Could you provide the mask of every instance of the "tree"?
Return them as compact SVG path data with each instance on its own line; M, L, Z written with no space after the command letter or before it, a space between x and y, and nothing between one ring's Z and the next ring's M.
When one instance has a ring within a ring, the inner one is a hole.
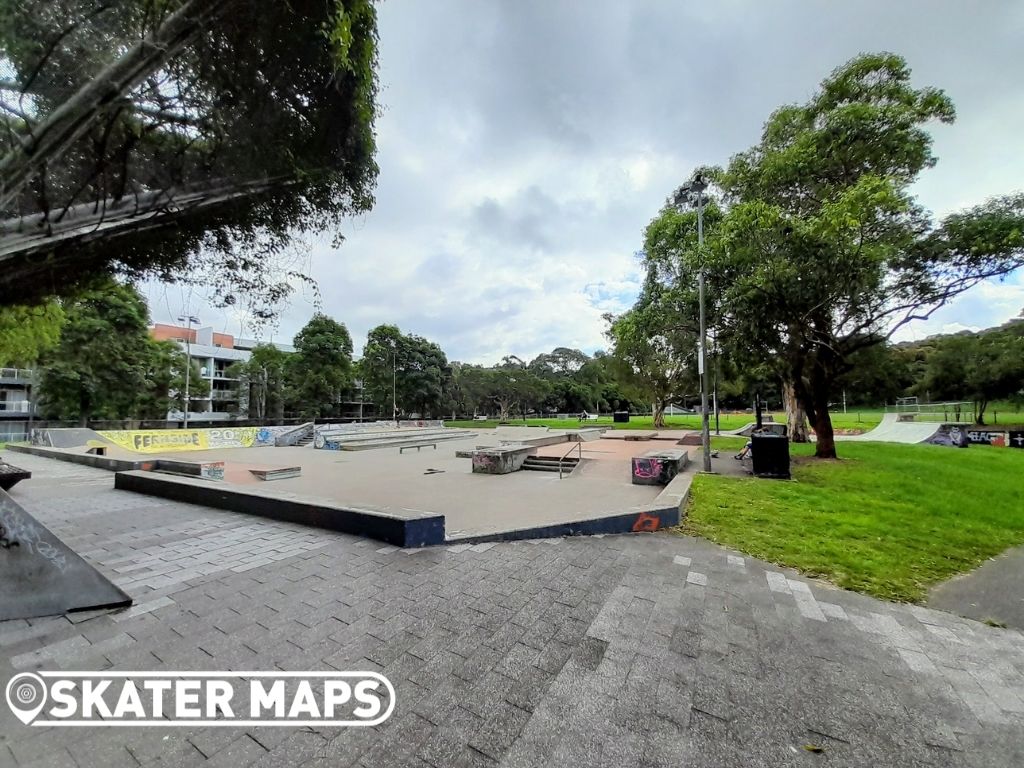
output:
M489 402L488 389L488 370L478 365L465 364L454 360L451 364L451 375L448 381L447 399L450 404L453 420L459 414L476 416Z
M501 364L485 370L485 390L487 398L498 406L500 422L507 422L515 410L520 410L524 418L528 409L538 407L548 393L548 384L529 369L523 361L514 356L505 356Z
M1005 275L1024 263L1024 195L1002 197L934 223L910 193L921 172L936 163L926 127L931 121L953 122L955 110L948 96L934 88L913 88L905 60L889 53L858 56L831 74L806 104L783 106L768 119L759 144L733 157L727 168L707 172L717 185L724 212L720 227L702 255L692 248L679 249L680 274L692 276L703 264L709 277L709 296L718 304L712 310L721 341L745 364L770 363L808 415L816 434L816 456L837 456L829 408L839 377L849 370L854 353L883 342L906 323L926 316L958 294L986 279Z
M619 362L621 379L637 398L652 403L654 428L666 427L664 410L696 382L696 333L670 291L657 281L654 271L650 271L636 306L618 317L606 316L611 325L607 333L612 345L612 354Z
M64 319L64 314L59 303L52 301L33 306L18 306L0 307L0 367L30 367L47 351L57 343Z
M171 341L157 341L150 339L147 349L147 356L143 359L145 388L139 393L134 415L141 419L164 420L171 411L184 412L186 407L185 400L186 381L185 372L189 363L187 353ZM188 393L190 404L209 395L211 388L209 381L202 376L199 363L193 359L188 384Z
M1024 379L1024 336L1000 329L976 334L968 333L945 337L939 340L933 352L928 356L923 378L917 385L916 389L942 399L957 400L971 400L975 403L974 416L976 423L984 425L987 407L995 400L1013 397L1019 393Z
M447 402L446 394L450 389L452 370L444 353L438 345L420 336L403 334L396 325L381 325L369 331L361 362L365 391L378 407L381 413L420 413L425 416L440 415Z
M288 363L289 354L270 344L259 344L252 349L250 360L234 364L231 368L231 375L237 377L237 392L240 411L246 414L248 418L263 420L269 419L280 420L284 418Z
M63 419L78 420L84 425L91 418L112 419L131 418L137 413L140 399L148 389L146 375L152 360L152 343L148 330L148 311L145 301L133 287L110 281L96 285L64 305L65 320L58 344L44 356L41 362L40 399L44 413Z
M328 414L335 410L343 392L351 386L353 380L352 369L352 341L345 325L321 313L317 313L294 338L295 353L287 357L287 373L290 384L290 398L299 412L305 417L314 418Z
M293 0L284 4L249 0L25 0L0 7L0 40L8 77L0 85L0 302L68 292L80 281L104 270L172 277L197 266L223 304L257 291L272 302L289 290L290 269L274 271L277 258L297 233L335 229L340 216L369 209L375 177L376 13L371 0Z

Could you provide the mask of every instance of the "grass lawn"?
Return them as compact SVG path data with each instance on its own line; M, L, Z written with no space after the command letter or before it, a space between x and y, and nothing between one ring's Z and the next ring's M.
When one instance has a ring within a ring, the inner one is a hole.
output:
M851 409L848 414L833 414L833 423L838 428L871 429L880 422L883 411L878 409L855 412ZM610 417L588 420L585 426L596 426L604 428L629 429L653 429L653 418L649 416L633 416L629 423L614 423ZM730 430L742 427L754 420L754 415L746 413L721 413L719 421L720 430ZM525 423L530 426L546 426L552 428L578 428L582 426L578 419L530 418ZM700 416L694 415L666 416L669 429L700 429ZM483 421L463 420L445 421L446 427L478 428L489 429L498 426L500 422L494 419ZM524 425L522 419L509 421L509 425ZM775 413L774 418L778 421L784 420L784 413ZM712 414L711 427L714 431L714 418Z
M965 450L938 446L871 443L839 443L840 461L811 460L812 445L794 445L793 482L699 475L693 483L687 517L680 529L778 564L793 567L809 575L825 577L840 586L884 598L907 601L921 601L931 585L972 568L1009 547L1024 543L1024 451L974 446ZM727 457L742 445L742 439L719 438L715 443Z

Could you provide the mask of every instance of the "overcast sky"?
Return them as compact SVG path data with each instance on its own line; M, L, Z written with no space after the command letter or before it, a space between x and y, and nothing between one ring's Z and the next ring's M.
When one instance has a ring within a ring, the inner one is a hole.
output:
M312 243L311 272L322 294L324 311L347 325L359 351L370 328L387 321L438 342L452 360L491 363L510 353L526 359L560 345L591 351L605 347L603 313L623 311L635 300L640 277L636 255L644 229L667 195L698 164L720 164L758 140L763 121L779 104L804 101L830 71L861 51L894 51L908 58L916 84L942 87L959 110L955 124L933 128L938 166L924 174L916 189L923 203L939 215L1024 187L1024 77L1024 2L831 2L612 2L388 0L379 7L381 107L378 129L379 178L374 211L344 225L346 242L336 251L325 242ZM900 338L999 324L1024 309L1024 277L1018 274L1004 283L980 286ZM310 294L300 291L264 339L289 340L314 311ZM154 320L166 321L183 312L188 296L179 287L149 289ZM238 318L210 308L193 294L190 310L221 331L252 336Z

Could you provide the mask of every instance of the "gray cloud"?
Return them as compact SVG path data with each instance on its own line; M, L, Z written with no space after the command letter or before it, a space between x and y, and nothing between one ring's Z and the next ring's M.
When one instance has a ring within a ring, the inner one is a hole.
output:
M379 123L379 183L375 211L344 226L346 241L337 252L320 241L313 245L312 273L324 296L324 310L348 324L358 348L372 326L389 321L439 342L451 358L492 363L510 352L526 358L560 344L590 350L604 346L602 312L626 308L640 285L636 258L644 229L670 190L697 164L721 163L756 140L766 117L778 106L807 98L827 73L860 51L891 50L907 57L918 83L944 87L958 105L958 123L933 129L939 165L924 175L917 190L924 205L941 214L1020 187L1024 163L1016 149L1024 116L1023 5L1013 2L975 4L926 0L845 4L800 1L695 3L531 0L498 2L389 0L380 5L382 113ZM1024 287L1018 279L968 295L910 333L922 335L956 323L972 327L999 323L1024 306ZM280 320L278 338L291 337L313 311L309 298L300 295ZM181 312L171 290L152 307L157 317ZM238 332L238 319L202 312L229 331Z

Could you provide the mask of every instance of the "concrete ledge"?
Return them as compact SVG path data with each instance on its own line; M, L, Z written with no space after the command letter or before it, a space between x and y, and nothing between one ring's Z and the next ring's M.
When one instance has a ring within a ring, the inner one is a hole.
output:
M536 453L538 447L521 443L510 443L499 446L478 449L472 452L472 472L479 474L507 474L520 470L527 457Z
M158 461L154 459L132 460L119 459L87 453L79 453L71 451L39 446L21 445L8 445L5 450L29 454L116 472L140 470L152 470L157 468Z
M286 498L222 484L215 484L192 478L167 476L141 471L126 471L115 474L115 488L195 504L374 538L404 548L417 547L445 543L445 519L441 514L416 518L400 518L381 511L346 508L296 497Z
M159 471L202 478L208 480L224 480L225 462L221 461L209 462L192 462L164 459L158 459L156 469Z
M269 469L250 469L249 472L259 479L264 481L268 481L292 478L301 476L301 467L296 466L294 467L285 467Z
M651 532L681 524L681 502L673 506L641 510L589 519L565 522L531 528L451 539L446 543L479 543L495 541L511 541L529 539L566 537L567 536ZM688 487L682 496L683 500L688 492Z
M8 491L19 482L31 478L31 472L8 464L0 459L0 488L4 491Z
M647 452L641 456L631 458L631 480L633 484L644 485L668 485L689 463L688 452L678 449L660 449Z

